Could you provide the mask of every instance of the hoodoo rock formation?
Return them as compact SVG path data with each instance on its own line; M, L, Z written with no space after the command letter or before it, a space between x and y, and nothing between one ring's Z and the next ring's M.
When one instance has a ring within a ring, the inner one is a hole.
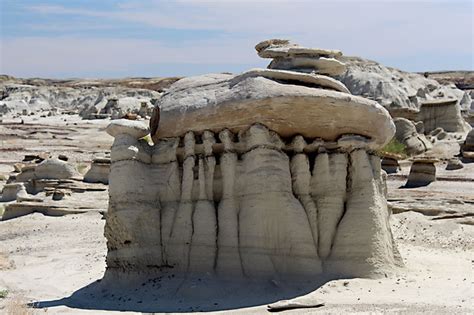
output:
M106 129L115 139L111 150L110 199L105 231L108 243L107 265L109 270L121 270L154 273L169 267L181 274L209 274L224 278L251 279L304 279L324 273L361 277L377 276L394 270L401 262L388 225L389 213L386 202L386 189L380 158L373 152L388 143L395 133L395 126L387 110L374 101L351 95L342 83L324 75L339 72L344 65L337 60L340 52L303 48L284 41L270 40L258 44L256 48L260 56L275 58L270 69L255 69L239 75L215 74L182 79L174 84L156 103L161 120L154 123L153 146L143 139L149 132L148 128L135 121L116 120Z

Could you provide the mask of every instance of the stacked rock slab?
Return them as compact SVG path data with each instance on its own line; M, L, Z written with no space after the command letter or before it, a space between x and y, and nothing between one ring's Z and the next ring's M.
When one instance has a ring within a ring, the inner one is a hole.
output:
M255 47L260 57L274 59L268 66L269 69L291 70L300 72L315 73L332 76L337 76L343 74L346 69L345 64L335 58L343 56L341 52L337 50L330 50L315 48L310 48L302 47L296 44L292 44L288 40L274 39L259 42Z
M112 122L106 131L116 138L111 151L111 170L109 180L110 199L105 231L108 243L107 265L109 270L121 270L153 273L168 267L178 274L204 274L233 279L307 279L327 272L351 276L376 276L392 271L400 262L389 226L385 184L380 159L373 152L387 143L394 136L395 128L388 112L376 102L350 95L341 83L320 74L268 69L256 69L240 75L215 74L183 79L172 85L157 103L161 117L158 130L152 135L154 146L141 139L148 134L149 130L138 122L121 120ZM261 52L269 48L256 45Z

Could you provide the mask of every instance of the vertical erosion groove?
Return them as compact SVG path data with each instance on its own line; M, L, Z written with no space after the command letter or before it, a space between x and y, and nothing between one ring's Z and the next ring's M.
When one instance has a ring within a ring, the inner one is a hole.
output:
M122 161L123 167L112 167L112 176L126 177L137 176L129 183L113 184L111 191L124 190L135 198L132 211L121 193L110 202L119 223L108 219L107 228L118 230L117 235L108 235L109 248L108 263L132 269L158 265L171 266L178 272L200 274L215 273L224 278L249 278L282 279L300 277L307 278L322 272L321 262L326 270L362 276L382 263L390 263L387 254L394 256L396 248L393 242L388 221L389 213L384 206L384 188L379 159L360 148L347 153L347 148L336 147L335 143L308 145L303 137L297 136L285 143L274 133L260 124L240 133L238 141L234 142L234 135L228 130L221 131L218 136L208 131L197 137L191 132L185 135L178 148L178 139L158 143L150 165L136 161ZM145 244L136 253L132 252L136 245ZM142 191L134 193L133 186L142 187Z
M321 259L326 259L330 254L338 223L344 212L344 203L346 195L347 163L347 158L345 154L341 153L330 153L322 152L316 156L311 183L311 194L318 210L319 255Z

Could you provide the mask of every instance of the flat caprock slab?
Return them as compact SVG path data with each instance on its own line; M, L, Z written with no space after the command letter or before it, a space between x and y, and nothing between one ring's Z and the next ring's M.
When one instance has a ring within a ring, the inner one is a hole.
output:
M173 137L180 137L190 131L201 133L206 130L218 132L226 128L236 133L245 130L257 123L263 124L283 137L290 137L299 134L309 138L321 138L328 141L337 140L341 135L350 134L362 135L373 140L375 147L383 147L395 134L395 126L387 110L374 101L332 90L309 86L304 82L296 81L292 78L275 80L260 76L255 76L220 74L210 74L201 76L185 78L172 85L157 103L161 111L159 128L153 136L154 140Z

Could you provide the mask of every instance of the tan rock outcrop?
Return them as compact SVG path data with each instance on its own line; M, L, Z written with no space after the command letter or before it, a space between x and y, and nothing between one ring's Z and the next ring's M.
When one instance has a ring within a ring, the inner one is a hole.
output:
M442 128L448 132L467 132L470 128L462 117L458 105L457 107L458 99L442 99L440 100L423 101L420 107L420 111L418 115L418 120L423 121L424 125L424 131L428 133L438 128Z

